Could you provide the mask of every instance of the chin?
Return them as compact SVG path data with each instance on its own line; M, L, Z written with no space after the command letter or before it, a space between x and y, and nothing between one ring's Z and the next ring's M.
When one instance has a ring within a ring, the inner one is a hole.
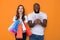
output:
M39 13L39 11L36 12L35 10L35 13Z
M34 10L35 13L39 13L39 10Z

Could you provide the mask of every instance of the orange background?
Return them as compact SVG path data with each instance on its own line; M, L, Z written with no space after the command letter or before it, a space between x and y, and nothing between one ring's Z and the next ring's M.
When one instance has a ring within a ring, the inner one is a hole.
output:
M41 11L47 13L48 17L48 22L47 27L45 31L45 40L60 40L60 12L59 7L60 9L59 3L60 1L58 0L0 0L0 40L15 40L14 35L8 31L9 24L10 25L13 21L12 22L13 17L16 13L17 6L20 4L23 4L26 10L26 15L27 15L31 12L33 11L33 4L37 2L38 3L41 5ZM27 40L28 40L28 39L27 38Z

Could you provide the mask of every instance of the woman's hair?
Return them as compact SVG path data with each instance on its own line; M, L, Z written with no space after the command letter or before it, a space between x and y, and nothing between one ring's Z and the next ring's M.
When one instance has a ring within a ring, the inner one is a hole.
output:
M23 22L25 19L24 15L25 17L25 10L24 6L22 5L18 5L17 11L16 14L16 19L17 21L20 17L19 12L18 11L20 6L22 6L23 8L22 18Z

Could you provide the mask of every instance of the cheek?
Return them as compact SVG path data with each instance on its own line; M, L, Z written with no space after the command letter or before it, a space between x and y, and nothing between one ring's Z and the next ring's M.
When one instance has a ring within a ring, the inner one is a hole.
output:
M19 9L19 12L23 12L23 9Z
M23 12L23 9L20 10Z

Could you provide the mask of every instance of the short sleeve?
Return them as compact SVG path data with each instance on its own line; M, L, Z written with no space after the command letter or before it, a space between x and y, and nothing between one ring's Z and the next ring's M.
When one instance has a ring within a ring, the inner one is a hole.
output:
M47 19L47 14L44 13L42 16L42 19Z
M26 15L25 17L25 21L23 22L27 23L28 21L28 19Z
M13 21L15 21L16 17L15 15L13 18Z
M31 14L29 14L28 17L28 21L33 19Z

